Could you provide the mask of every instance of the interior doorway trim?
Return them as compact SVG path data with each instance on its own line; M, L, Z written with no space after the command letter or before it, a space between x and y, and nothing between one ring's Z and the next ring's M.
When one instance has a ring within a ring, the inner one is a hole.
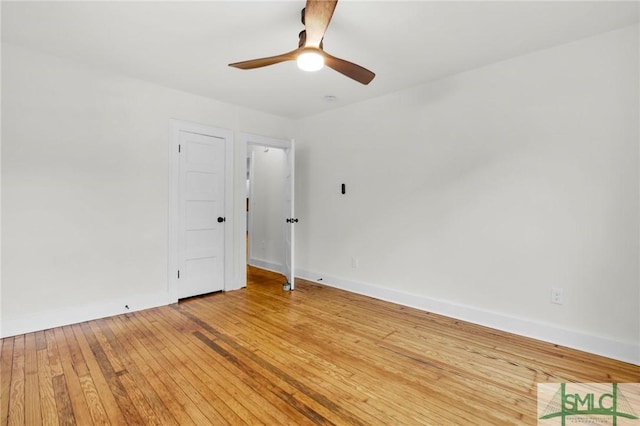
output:
M170 119L169 156L169 163L168 226L168 273L167 277L169 303L178 303L179 235L179 158L180 132L187 132L224 139L225 143L225 194L224 201L225 205L224 209L226 221L226 227L224 235L224 291L236 288L233 282L233 266L234 262L233 249L234 223L233 207L234 199L234 148L233 131L227 129L217 128L179 120Z
M242 156L243 160L244 168L242 175L246 177L248 172L249 172L246 159L247 157L249 145L255 145L273 148L277 148L285 150L294 148L294 139L281 139L246 133L240 133L238 136L238 155ZM247 242L246 237L242 239L244 248L241 255L241 264L245 266L242 268L243 274L236 279L240 287L246 287L247 272L246 267L248 261L247 254ZM246 209L244 209L243 218L243 222L246 226L248 219Z

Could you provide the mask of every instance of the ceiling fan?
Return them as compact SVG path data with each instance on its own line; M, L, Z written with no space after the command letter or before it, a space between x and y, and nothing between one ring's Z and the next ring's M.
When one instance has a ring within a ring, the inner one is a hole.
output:
M299 47L292 51L279 55L233 63L228 65L240 69L253 69L288 61L296 60L300 68L307 71L315 71L320 69L325 65L340 73L365 85L371 82L376 75L367 69L351 62L333 56L323 51L323 38L334 12L338 0L307 0L306 5L302 10L302 22L305 28L299 35Z

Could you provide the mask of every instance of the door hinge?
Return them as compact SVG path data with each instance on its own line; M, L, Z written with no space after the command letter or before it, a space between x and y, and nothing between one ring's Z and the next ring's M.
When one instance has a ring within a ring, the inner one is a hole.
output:
M180 276L180 272L178 269L177 273L177 277L179 280Z
M178 153L182 152L181 151L181 146L179 143L178 148Z

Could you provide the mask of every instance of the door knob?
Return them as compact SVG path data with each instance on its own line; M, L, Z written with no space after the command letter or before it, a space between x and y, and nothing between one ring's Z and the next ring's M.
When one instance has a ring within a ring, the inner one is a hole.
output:
M226 221L226 218L224 217L218 217L217 220L218 223L221 223Z

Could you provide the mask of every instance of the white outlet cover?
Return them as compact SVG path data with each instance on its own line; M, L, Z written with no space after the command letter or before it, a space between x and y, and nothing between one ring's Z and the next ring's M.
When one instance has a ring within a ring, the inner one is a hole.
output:
M563 304L564 301L563 296L563 290L564 289L555 287L551 289L551 302L555 304Z

